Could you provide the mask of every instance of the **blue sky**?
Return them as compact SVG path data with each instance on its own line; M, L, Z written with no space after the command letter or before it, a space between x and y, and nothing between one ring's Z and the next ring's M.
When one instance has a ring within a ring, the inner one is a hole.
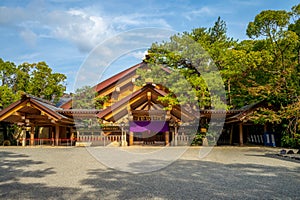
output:
M4 60L8 60L20 64L24 62L32 62L45 61L54 71L66 74L68 78L66 83L68 92L73 91L75 82L79 80L78 73L86 61L92 50L98 45L117 35L130 30L151 27L172 30L177 32L190 31L194 28L203 27L212 27L218 16L227 22L228 36L241 40L247 39L245 32L248 23L253 20L256 15L263 10L288 10L300 2L295 0L225 0L200 0L196 1L182 0L173 1L151 0L141 1L125 0L100 0L96 1L90 0L43 0L24 1L14 0L0 0L0 57ZM145 48L133 51L112 61L110 66L106 70L106 75L99 79L106 78L141 61ZM155 42L155 36L152 41Z

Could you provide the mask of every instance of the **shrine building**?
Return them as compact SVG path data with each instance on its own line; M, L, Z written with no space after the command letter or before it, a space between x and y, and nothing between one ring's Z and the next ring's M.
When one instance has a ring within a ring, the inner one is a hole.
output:
M158 100L158 98L167 95L168 91L161 86L150 82L145 83L142 87L134 83L140 78L136 71L139 69L147 68L147 63L141 62L101 82L93 87L96 93L100 97L108 97L104 103L102 109L80 109L73 107L74 99L69 99L58 106L43 99L32 96L28 94L24 94L20 100L13 103L0 112L0 133L7 131L8 124L15 124L18 128L20 136L16 145L48 145L105 146L109 145L124 146L142 145L175 146L190 145L194 139L196 132L206 133L211 116L225 116L225 124L221 135L214 139L216 144L220 144L230 145L235 144L242 145L246 142L261 144L263 141L262 135L266 130L266 126L253 125L251 121L246 120L247 115L261 105L259 104L248 106L238 110L220 111L211 109L192 111L179 106L174 106L170 109L164 109L168 106Z

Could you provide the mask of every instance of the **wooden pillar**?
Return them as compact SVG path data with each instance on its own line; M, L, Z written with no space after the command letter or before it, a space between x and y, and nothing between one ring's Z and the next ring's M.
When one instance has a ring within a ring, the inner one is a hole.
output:
M175 126L175 136L174 140L175 142L175 146L179 145L178 144L178 140L177 142L178 138L178 128L179 127Z
M132 146L133 145L134 137L134 133L130 131L129 136L129 146Z
M264 124L264 133L268 132L267 131L267 124Z
M23 128L22 133L22 146L26 146L26 130L27 129Z
M55 145L58 146L59 142L59 129L60 129L59 125L56 125L55 128Z
M240 146L243 146L243 125L241 122L239 125L239 142Z
M170 145L175 146L175 132L172 132L172 144Z
M80 141L80 133L81 132L77 131L77 141Z
M233 143L233 133L234 125L231 125L230 128L230 137L229 142L231 146Z
M49 130L51 134L51 138L52 146L54 146L54 134L53 127L52 128L51 126Z
M126 131L124 131L124 145L127 146L128 144L127 143L127 139L126 135L127 135Z
M165 142L166 146L169 146L169 131L166 131L165 134Z
M30 145L33 146L34 144L34 128L35 127L31 126L30 135Z

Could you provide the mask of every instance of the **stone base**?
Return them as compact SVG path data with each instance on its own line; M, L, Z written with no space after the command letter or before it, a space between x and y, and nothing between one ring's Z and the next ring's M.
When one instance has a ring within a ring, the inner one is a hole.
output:
M91 146L92 142L76 142L76 145L74 146L79 147L87 147Z

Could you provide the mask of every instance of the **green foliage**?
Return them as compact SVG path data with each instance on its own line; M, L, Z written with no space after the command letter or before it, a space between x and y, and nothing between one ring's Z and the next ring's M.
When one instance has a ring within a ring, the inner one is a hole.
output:
M16 94L12 91L13 90L6 85L2 85L4 86L0 86L0 107L3 107L4 108L8 106L13 102L20 98L20 94Z
M195 29L190 33L177 34L171 37L169 42L163 42L162 44L154 43L148 51L148 58L146 61L149 65L149 69L137 71L141 78L140 84L148 78L152 79L154 83L164 86L171 93L164 97L160 97L159 100L169 105L169 108L175 105L187 105L191 108L198 102L198 106L203 109L204 108L227 109L225 102L224 104L225 99L220 99L221 96L225 96L224 84L223 80L219 77L218 67L221 67L223 59L223 55L220 51L227 49L234 42L226 37L226 25L224 21L219 18L218 19L214 26L209 29L201 28ZM213 61L217 60L218 62L217 67ZM168 72L161 69L166 68Z
M66 76L62 74L58 73L52 73L52 69L48 67L48 65L44 62L38 62L40 63L36 63L32 64L32 72L29 80L28 87L28 93L29 93L36 96L41 97L47 100L52 100L56 103L62 95L65 90L65 87L63 83L66 78Z
M101 109L103 108L103 104L109 99L108 96L99 97L97 92L95 92L94 88L89 86L85 86L81 88L79 88L77 89L73 97L73 103L72 107L76 109Z
M5 107L17 99L19 99L22 92L28 93L38 97L40 97L50 101L57 102L62 95L66 88L64 83L66 76L62 74L58 73L53 73L51 68L44 62L40 62L31 64L27 63L24 63L16 67L14 63L10 62L5 62L0 58L0 77L1 89L0 105Z
M281 139L281 146L285 147L296 148L300 149L300 134L296 134L292 135L288 132L284 131Z
M12 86L14 82L14 78L13 76L16 69L16 67L14 63L8 61L4 62L0 57L0 82L2 86L7 85L9 87L11 87Z
M265 10L267 11L263 11L257 15L256 16L254 20L254 21L249 23L247 29L247 35L251 38L257 38L261 36L264 36L273 41L275 41L279 39L282 35L284 31L284 28L288 25L290 17L290 15L287 11L283 10Z
M198 146L202 145L203 141L203 139L205 136L205 134L201 133L197 133L194 138L191 144L193 146Z
M258 124L268 123L278 127L286 125L280 129L285 130L284 140L291 144L297 140L300 129L299 122L299 110L300 75L300 3L292 8L291 12L283 10L268 10L260 12L248 26L246 32L251 39L238 42L226 36L226 23L219 17L212 28L196 28L189 32L172 36L169 42L155 43L149 48L147 61L151 70L139 71L143 81L150 77L154 83L165 86L170 93L166 97L158 99L170 106L187 103L192 91L201 108L212 108L213 103L221 108L225 99L216 98L223 88L218 86L225 85L227 108L240 108L244 106L262 101L266 102L267 107L263 107L249 114L245 120L250 120ZM222 77L222 82L216 81L216 74L210 73L212 65L208 63L214 63ZM173 73L180 74L180 78L162 72L162 67L166 68ZM184 81L188 83L190 87L185 86ZM185 94L179 91L187 91Z

